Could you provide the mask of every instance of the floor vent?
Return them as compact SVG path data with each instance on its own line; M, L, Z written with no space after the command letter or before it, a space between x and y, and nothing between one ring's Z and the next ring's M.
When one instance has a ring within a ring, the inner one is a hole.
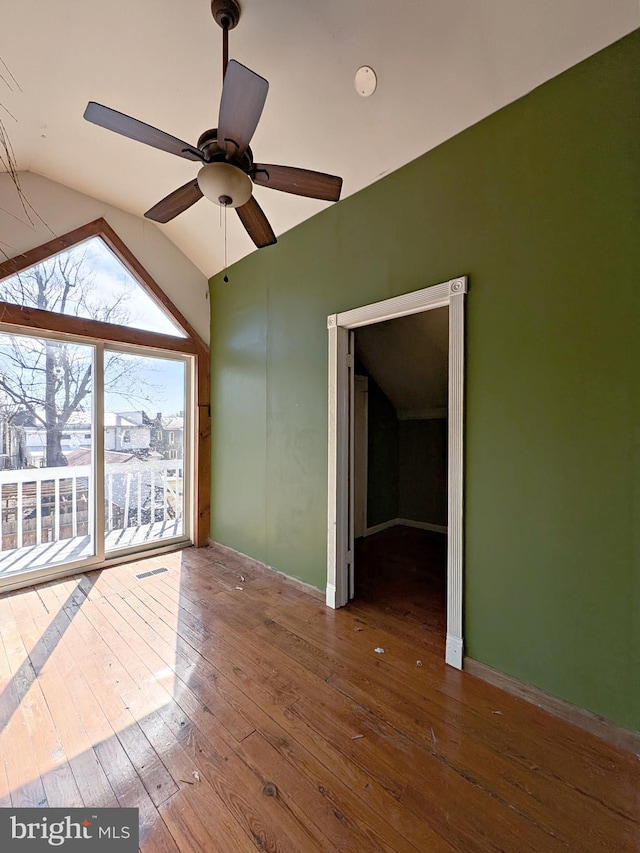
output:
M161 567L156 569L141 573L135 575L135 578L140 580L155 575L163 573L168 572L168 568L164 567Z

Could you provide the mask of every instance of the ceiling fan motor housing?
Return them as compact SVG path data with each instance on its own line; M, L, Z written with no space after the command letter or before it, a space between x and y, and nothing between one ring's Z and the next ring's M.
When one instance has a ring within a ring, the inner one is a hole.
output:
M223 161L231 162L247 173L251 171L253 164L253 156L251 148L247 146L243 153L239 157L237 156L230 159L223 149L218 145L217 138L217 129L209 129L202 133L198 140L197 147L204 153L204 163Z
M236 27L239 21L241 12L239 3L234 0L212 0L211 5L212 14L217 24L224 29L232 29Z

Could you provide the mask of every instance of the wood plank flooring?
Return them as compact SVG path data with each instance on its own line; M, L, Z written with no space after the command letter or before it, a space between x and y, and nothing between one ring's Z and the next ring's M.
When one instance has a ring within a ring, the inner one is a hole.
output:
M221 549L192 549L3 595L0 600L0 806L126 806L139 808L142 853L269 851L273 853L437 853L488 851L580 851L640 851L640 757L613 747L527 703L444 664L444 586L441 573L442 537L422 538L405 530L368 538L357 555L358 598L347 608L334 613L308 594ZM135 575L164 565L169 571L140 579Z

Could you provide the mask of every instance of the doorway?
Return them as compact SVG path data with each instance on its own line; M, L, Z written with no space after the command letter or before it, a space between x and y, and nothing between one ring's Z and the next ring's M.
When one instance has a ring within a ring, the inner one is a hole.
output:
M448 307L447 398L448 419L446 431L447 469L446 528L448 532L446 551L446 662L461 670L463 651L462 622L462 589L463 577L462 554L462 468L464 388L463 377L464 353L464 300L467 290L467 277L460 277L435 286L329 317L329 480L327 604L333 608L344 606L355 594L355 535L362 525L362 498L356 494L356 467L362 468L362 454L355 451L359 433L363 434L355 415L362 396L362 380L356 381L356 353L355 330L392 320Z
M357 601L390 610L429 626L435 640L444 647L446 628L447 455L448 375L448 305L357 328L354 332L353 467L351 475L354 495L354 596Z

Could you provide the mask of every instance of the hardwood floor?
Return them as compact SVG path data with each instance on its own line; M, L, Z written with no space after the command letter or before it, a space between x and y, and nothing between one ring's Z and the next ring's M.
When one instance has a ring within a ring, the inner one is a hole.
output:
M170 851L372 853L510 851L640 851L640 760L486 683L443 665L442 584L434 570L421 577L411 591L399 583L394 548L379 540L366 543L378 562L367 574L362 568L358 598L347 608L333 613L319 600L219 549L193 549L0 596L0 806L138 806L143 853ZM134 575L163 566L170 571L138 579Z
M446 631L446 577L447 539L445 535L404 526L396 526L383 532L356 540L355 559L355 598L349 608L358 610L365 604L368 612L376 611L379 624L388 624L393 632L400 632L408 638L427 644L437 656L444 658Z

